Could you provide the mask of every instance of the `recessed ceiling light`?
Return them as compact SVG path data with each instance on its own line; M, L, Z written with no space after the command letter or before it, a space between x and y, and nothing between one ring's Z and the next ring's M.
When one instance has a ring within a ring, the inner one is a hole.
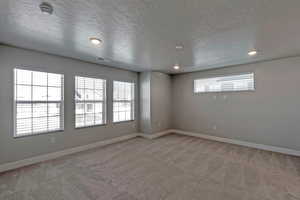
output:
M94 45L100 45L102 42L103 41L99 39L94 37L90 37L92 38L89 38L90 42Z
M173 67L175 70L179 70L180 68L181 67L177 64Z
M40 7L41 12L44 14L51 15L53 13L53 9L52 5L46 2L42 2L44 3L41 3L39 7Z
M175 46L176 50L182 50L184 48L183 45L177 45Z
M253 51L249 51L248 54L249 56L253 56L257 54L257 51L255 50L251 50Z

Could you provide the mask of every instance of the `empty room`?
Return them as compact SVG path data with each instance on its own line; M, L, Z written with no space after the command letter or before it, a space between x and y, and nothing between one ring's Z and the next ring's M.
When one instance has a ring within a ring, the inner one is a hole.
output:
M300 0L294 0L87 0L0 0L0 200L300 200L300 11Z

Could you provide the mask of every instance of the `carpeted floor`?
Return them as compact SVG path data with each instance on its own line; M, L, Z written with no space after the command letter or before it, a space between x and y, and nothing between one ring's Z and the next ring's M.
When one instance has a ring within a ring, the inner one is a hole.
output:
M100 148L13 171L0 174L0 200L117 200L300 200L300 158L259 150L186 136L170 135L153 140L138 138Z

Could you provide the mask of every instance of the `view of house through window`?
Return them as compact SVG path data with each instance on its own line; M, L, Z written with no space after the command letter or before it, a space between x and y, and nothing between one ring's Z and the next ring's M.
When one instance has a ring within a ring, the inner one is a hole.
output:
M43 72L25 70L21 69L14 69L14 93L15 127L14 136L17 137L36 134L55 131L59 130L63 130L63 88L64 76L60 74L56 74Z
M106 123L106 80L84 77L75 76L75 101L76 107L75 114L76 122L75 124L76 128L97 125L101 125Z
M134 120L134 83L117 81L114 81L113 84L113 122L118 122Z

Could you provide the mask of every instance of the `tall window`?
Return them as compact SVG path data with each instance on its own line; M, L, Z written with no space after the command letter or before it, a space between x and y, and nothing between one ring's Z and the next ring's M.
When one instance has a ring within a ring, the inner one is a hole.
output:
M64 76L60 74L32 71L20 69L14 69L14 100L15 120L14 127L15 125L14 136L17 137L45 133L64 129L63 124L63 94Z
M249 91L254 90L254 73L248 73L244 74L236 75L217 77L201 79L194 80L194 91L195 93L216 92L237 91Z
M106 80L84 77L75 76L75 99L76 109L75 114L76 122L75 124L76 128L91 126L106 124Z
M118 122L134 120L134 83L126 82L114 81L113 84L113 122Z

